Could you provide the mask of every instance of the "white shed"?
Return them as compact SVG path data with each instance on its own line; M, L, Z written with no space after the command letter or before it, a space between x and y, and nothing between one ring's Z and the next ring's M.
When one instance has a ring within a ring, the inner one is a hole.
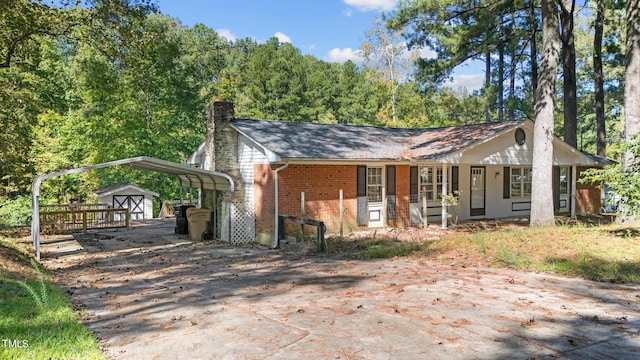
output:
M98 202L109 204L114 208L125 208L129 210L131 220L153 219L153 196L159 196L159 194L130 184L119 184L106 187L93 191L93 194L98 198Z

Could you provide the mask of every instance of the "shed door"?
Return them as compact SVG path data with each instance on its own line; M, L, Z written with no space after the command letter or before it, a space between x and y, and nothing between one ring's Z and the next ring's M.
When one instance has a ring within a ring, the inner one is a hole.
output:
M144 195L113 195L113 205L116 209L120 208L129 210L130 218L132 220L142 220L145 218L144 207Z

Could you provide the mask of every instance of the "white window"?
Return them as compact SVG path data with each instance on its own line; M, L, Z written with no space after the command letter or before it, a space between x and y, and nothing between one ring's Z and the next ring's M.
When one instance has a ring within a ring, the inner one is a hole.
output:
M367 196L370 203L382 202L382 168L375 168L367 167Z
M569 168L567 167L560 167L559 170L560 174L559 175L559 193L563 195L569 195L569 186L568 182L569 176Z
M420 167L419 178L419 202L424 195L429 202L435 199L441 199L442 195L443 179L443 172L441 167Z
M528 167L511 167L511 197L531 197L532 179L532 168Z

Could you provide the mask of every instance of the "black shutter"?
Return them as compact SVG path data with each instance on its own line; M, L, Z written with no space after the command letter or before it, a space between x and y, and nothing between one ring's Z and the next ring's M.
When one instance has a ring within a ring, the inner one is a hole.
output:
M418 186L419 188L418 181L418 167L416 166L411 166L410 169L410 202L413 203L417 203L418 201L418 190L419 192Z
M510 198L510 179L511 175L510 171L510 167L504 167L503 170L503 198L505 199Z
M387 206L387 220L396 220L396 166L386 166L386 184Z
M553 193L554 207L554 211L558 211L560 207L560 171L559 167L555 166L553 168Z
M459 191L459 167L457 166L452 166L451 171L451 194L457 197L458 196L457 192Z
M367 226L367 187L366 189L367 175L366 166L357 166L357 222L359 226Z

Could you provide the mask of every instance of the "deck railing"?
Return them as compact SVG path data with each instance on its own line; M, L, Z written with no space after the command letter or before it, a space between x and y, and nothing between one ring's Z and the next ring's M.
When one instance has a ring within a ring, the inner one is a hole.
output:
M57 211L40 211L40 229L41 233L51 235L78 232L87 232L87 230L113 228L128 228L130 219L128 209L103 209L78 208L74 209Z

